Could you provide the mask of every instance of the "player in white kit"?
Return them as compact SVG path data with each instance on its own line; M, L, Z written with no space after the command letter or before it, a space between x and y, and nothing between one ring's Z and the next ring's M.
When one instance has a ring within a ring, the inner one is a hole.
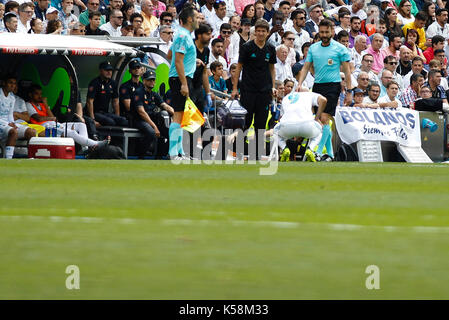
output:
M326 106L327 100L323 95L308 91L294 92L287 95L282 101L282 107L281 112L282 116L278 124L274 127L273 134L274 145L270 155L271 160L278 158L278 146L282 152L286 147L286 140L295 137L301 137L310 139L309 145L309 149L313 150L318 144L321 138L322 132L322 125L319 121L320 117ZM319 108L314 116L313 109L314 105Z

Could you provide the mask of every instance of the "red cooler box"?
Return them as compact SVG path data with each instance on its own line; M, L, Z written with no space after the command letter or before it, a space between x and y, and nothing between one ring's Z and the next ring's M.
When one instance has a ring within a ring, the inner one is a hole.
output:
M34 137L30 139L28 146L28 157L30 158L51 159L49 158L58 159L75 159L75 144L73 138L63 138L41 137Z

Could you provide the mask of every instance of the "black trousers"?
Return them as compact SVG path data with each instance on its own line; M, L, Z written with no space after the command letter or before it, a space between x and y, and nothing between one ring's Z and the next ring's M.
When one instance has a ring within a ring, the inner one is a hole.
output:
M94 114L96 121L97 121L103 126L122 126L124 127L128 125L128 122L126 118L110 113L98 112L97 112Z
M133 124L135 128L139 129L144 136L143 140L139 147L139 156L143 156L150 148L152 144L156 149L156 137L155 132L151 125L146 122L142 120L135 120L134 119Z
M258 135L258 130L265 130L266 126L267 116L268 118L269 105L272 99L271 92L249 92L241 91L240 103L247 111L245 122L245 128L243 129L248 129L250 127L254 117L255 138L252 143L256 143L256 150L258 159L262 155L266 154L265 150L259 150ZM256 160L251 154L251 160Z

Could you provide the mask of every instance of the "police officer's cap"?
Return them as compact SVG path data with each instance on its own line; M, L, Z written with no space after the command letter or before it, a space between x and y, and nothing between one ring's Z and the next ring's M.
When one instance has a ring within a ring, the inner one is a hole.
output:
M147 80L156 79L156 73L152 71L146 71L143 75L143 77L142 75L143 80Z
M137 60L134 59L130 61L129 65L129 69L133 69L140 68L142 66L141 63Z
M108 70L113 70L113 68L110 62L109 61L105 61L101 63L100 62L99 69Z

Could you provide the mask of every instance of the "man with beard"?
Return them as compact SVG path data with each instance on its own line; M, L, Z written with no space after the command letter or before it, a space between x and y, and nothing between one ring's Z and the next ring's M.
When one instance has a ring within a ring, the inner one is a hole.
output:
M338 102L341 90L341 84L340 67L342 67L345 75L346 85L346 91L345 104L348 105L352 102L352 88L350 68L349 63L351 59L347 48L332 39L333 33L333 22L328 19L323 19L319 25L319 34L321 41L315 43L310 47L307 55L305 64L301 71L298 82L298 89L302 88L302 84L313 64L315 72L315 82L312 91L323 95L327 100L327 105L320 118L323 125L323 134L316 153L321 156L325 144L329 156L324 159L333 160L332 135L332 131L329 124L331 119L335 114L336 106Z
M203 112L207 103L207 109L211 108L212 102L207 71L207 67L209 60L210 51L208 47L212 34L212 28L207 24L200 24L198 28L195 31L195 43L197 59L196 62L196 70L194 74L192 83L193 87L191 94L191 99L202 113Z
M368 36L360 31L361 29L361 21L359 17L355 16L352 16L350 22L351 20L351 29L349 35L349 48L353 48L354 44L355 36L356 38L359 34L365 37L367 46L368 46L372 43L371 42Z

